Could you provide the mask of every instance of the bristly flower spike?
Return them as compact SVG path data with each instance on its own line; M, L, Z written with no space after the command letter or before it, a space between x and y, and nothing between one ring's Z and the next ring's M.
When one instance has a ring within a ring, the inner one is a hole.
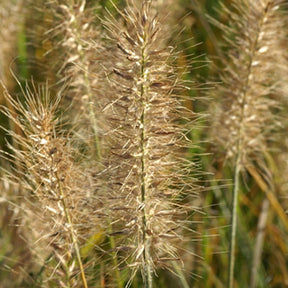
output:
M106 206L111 210L113 235L122 235L119 239L115 236L116 242L131 253L124 253L122 262L127 263L133 271L129 284L140 268L145 287L151 288L153 284L153 274L159 264L168 267L171 261L179 261L177 249L181 237L181 231L185 225L183 221L187 208L180 200L182 194L189 185L195 190L197 185L185 182L191 172L183 163L190 162L184 159L183 153L190 144L185 134L188 130L181 124L180 119L191 119L191 112L186 110L175 92L178 88L178 79L173 63L173 50L165 44L165 35L161 34L162 23L151 7L151 1L143 1L142 7L138 9L134 3L129 4L124 12L118 11L123 22L121 26L110 14L105 23L114 47L111 64L108 68L111 72L107 73L111 87L106 95L106 104L103 110L110 124L110 128L105 134L104 140L107 145L106 163L107 169L108 194L111 195Z

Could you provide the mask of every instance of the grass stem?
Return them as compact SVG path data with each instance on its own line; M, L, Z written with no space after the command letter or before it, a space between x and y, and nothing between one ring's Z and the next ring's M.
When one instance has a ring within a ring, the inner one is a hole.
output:
M237 162L235 167L234 178L233 194L232 207L232 215L230 237L229 259L228 281L228 286L229 288L233 288L234 286L233 282L234 278L235 256L236 238L237 226L237 220L238 198L240 181L240 177L241 167L239 161L240 161L240 157L238 156Z

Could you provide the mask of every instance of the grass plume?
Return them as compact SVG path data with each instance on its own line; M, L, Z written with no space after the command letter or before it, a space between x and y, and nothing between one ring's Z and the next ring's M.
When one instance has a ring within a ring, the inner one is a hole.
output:
M156 14L151 9L151 2L145 0L140 10L132 4L127 7L124 12L119 12L123 21L123 25L119 26L114 19L107 18L106 24L116 49L112 59L114 64L109 78L111 87L104 110L110 123L110 131L106 132L109 152L107 157L109 180L108 192L111 197L110 205L114 234L124 235L121 245L129 250L128 258L123 260L129 262L135 273L140 268L145 287L152 287L152 276L158 264L165 265L166 260L178 261L177 248L177 241L182 237L178 234L184 224L181 215L188 211L178 203L184 190L189 186L184 180L189 174L192 163L185 169L183 154L190 144L185 133L185 127L180 124L180 120L190 113L184 108L176 94L178 80L173 67L173 50L169 47L165 47L165 39L161 33L161 26Z
M249 166L256 167L266 182L270 178L265 172L269 170L265 163L265 154L268 149L269 142L273 141L273 132L282 124L276 112L280 109L281 94L283 66L285 62L284 55L281 45L286 36L284 32L284 22L279 11L283 1L254 1L244 0L234 2L234 11L224 8L226 12L230 14L231 19L230 23L231 27L220 27L226 31L226 37L229 47L228 58L223 61L225 69L221 79L223 83L219 91L222 98L222 106L220 119L217 125L215 139L225 149L226 159L232 159L234 170L234 181L230 250L230 266L228 287L233 287L235 255L235 245L237 221L238 194L240 189L241 172L249 170Z
M75 110L74 114L78 114L75 123L80 121L87 126L84 133L86 134L85 141L90 141L90 150L99 160L101 157L101 152L99 134L102 121L99 119L101 107L101 99L98 95L101 89L101 82L103 82L103 75L101 75L100 55L103 49L101 46L99 26L95 24L100 21L93 17L93 7L89 8L85 0L79 1L60 1L56 0L49 2L49 9L54 16L54 24L50 31L46 31L46 38L52 41L52 49L50 58L61 55L61 61L55 62L55 69L58 81L65 83L67 90L66 96L68 101L72 101ZM91 135L90 140L86 135ZM47 56L49 57L49 50Z
M78 186L83 179L80 171L75 168L73 157L73 147L69 145L67 135L62 134L56 112L61 99L60 94L53 100L46 86L36 88L32 83L32 88L21 89L24 96L23 104L19 98L15 100L5 91L6 99L14 109L16 115L11 114L10 110L4 108L4 112L14 123L21 130L21 134L10 133L20 148L10 147L13 152L12 162L16 162L16 171L10 175L12 181L21 185L21 193L23 197L27 202L28 206L33 205L27 208L44 214L36 216L42 220L33 227L38 227L40 238L45 239L47 247L54 248L56 257L65 272L66 283L63 284L63 280L59 282L61 286L70 287L75 287L71 284L76 281L72 276L74 272L72 267L77 263L84 287L87 287L86 279L79 248L79 237L74 226L79 213L72 212L76 206L81 212L81 193Z

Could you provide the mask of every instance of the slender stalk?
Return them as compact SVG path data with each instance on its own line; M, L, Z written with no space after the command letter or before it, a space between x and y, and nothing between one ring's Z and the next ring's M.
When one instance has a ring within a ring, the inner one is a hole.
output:
M238 155L237 163L235 167L234 174L234 179L232 207L232 214L230 236L229 260L228 281L228 286L229 288L233 288L234 287L233 282L234 278L235 256L236 238L237 226L237 222L238 196L239 192L240 176L241 169L240 168L239 161L239 157Z

